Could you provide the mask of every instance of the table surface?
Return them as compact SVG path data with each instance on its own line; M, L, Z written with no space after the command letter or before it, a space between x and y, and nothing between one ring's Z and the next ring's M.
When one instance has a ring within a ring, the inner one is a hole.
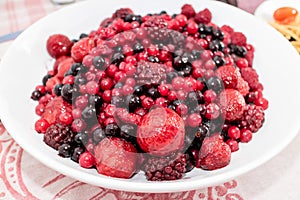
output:
M291 144L282 152L270 161L256 169L234 180L219 185L192 191L176 193L156 194L144 194L119 191L112 190L89 185L70 178L48 168L33 158L20 147L11 137L0 121L0 157L1 161L0 176L0 199L67 199L92 199L90 200L103 199L111 200L120 199L192 199L196 200L200 199L217 200L268 199L300 199L300 193L299 187L300 181L297 177L300 173L300 158L299 154L300 136L297 136ZM55 10L62 8L63 6L54 5L48 0L0 0L0 36L24 29L37 20ZM252 13L255 7L263 0L252 1L240 0L238 6ZM12 41L0 43L0 60L12 42ZM248 2L252 2L251 6Z

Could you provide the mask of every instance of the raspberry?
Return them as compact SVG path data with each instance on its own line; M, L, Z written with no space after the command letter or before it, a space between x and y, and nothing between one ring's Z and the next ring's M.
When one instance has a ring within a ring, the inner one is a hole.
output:
M246 37L243 33L239 32L233 32L231 35L231 40L232 44L233 44L241 46L245 46L247 43L247 39Z
M233 121L242 117L245 109L245 104L246 106L245 100L242 94L238 91L234 89L226 89L220 93L219 100L221 110L225 113L225 119L231 121Z
M60 79L61 81L64 77L64 75L71 67L71 66L74 62L72 58L67 58L60 62L60 64L58 65L56 77Z
M113 177L122 178L129 178L135 173L136 169L137 155L137 151L134 146L134 145L120 138L114 137L110 137L112 138L107 137L100 141L100 143L96 146L94 150L95 152L95 156L96 166L98 173L109 176Z
M136 72L137 78L137 83L141 85L146 84L159 84L166 79L166 66L162 64L154 63L143 61L139 61L137 64L137 68Z
M201 167L202 169L209 170L213 170L221 168L226 166L229 164L231 157L231 150L229 146L223 141L222 137L218 134L215 134L210 137L205 138L203 141L200 151L199 159L197 160L196 161L196 167Z
M211 12L206 7L205 9L201 11L195 15L194 19L196 23L203 23L207 24L211 22L212 16Z
M240 75L239 70L233 66L229 65L225 65L218 68L215 73L221 80L222 78L223 83L226 89L227 88L231 88L235 89L236 88L238 84L238 80Z
M231 27L227 25L223 25L221 28L222 31L225 32L229 33L231 35L234 31L235 30Z
M122 8L117 10L116 10L114 14L112 16L113 19L118 18L126 19L124 18L129 14L134 14L132 10L129 8Z
M165 19L164 19L160 16L158 16L154 15L156 16L151 16L145 23L144 21L143 27L154 27L163 28L167 28L168 25Z
M253 104L247 104L245 110L241 119L238 123L238 127L241 129L243 129L244 128L249 130L254 133L258 131L262 126L264 122L265 118L264 117L264 111L262 107L261 106L257 106Z
M159 157L150 157L146 162L143 167L143 169L147 178L147 180L153 181L174 180L182 178L186 170L187 163L187 159L185 154L177 154L173 153L169 156Z
M54 124L54 123L59 121L59 116L63 113L67 113L65 112L71 113L72 111L72 106L68 103L63 100L62 97L56 97L46 105L44 113L42 114L42 118L46 119L50 125Z
M60 34L55 34L51 36L50 36L47 41L47 50L48 52L53 58L57 58L61 56L68 55L70 54L70 51L73 44L69 39L67 36Z
M152 155L162 156L167 155L179 149L183 146L185 134L184 122L182 118L178 114L172 110L167 108L158 107L152 110L143 117L139 125L137 132L137 139L138 143L143 150L148 153Z
M71 48L71 52L72 58L73 58L75 62L81 62L86 55L90 52L95 45L94 42L94 40L89 38L83 38L73 45L72 50Z
M57 123L58 124L54 124L49 127L44 135L44 142L51 147L56 150L58 150L59 147L64 144L69 144L70 146L73 142L74 138L74 134L69 126L65 126Z
M249 88L248 82L247 82L241 77L239 77L237 86L237 90L244 96L247 96L245 95L249 94L250 86Z
M254 56L254 52L250 52L248 51L245 57L248 62L249 67L252 67Z
M53 72L54 74L52 75L56 75L57 73L58 67L60 63L64 61L64 60L70 58L67 56L59 56L61 57L57 58L53 66Z
M193 7L191 6L193 5L187 4L186 4L182 6L181 10L181 14L185 15L187 18L191 18L195 16L196 14L196 13Z
M258 88L259 84L259 78L257 73L255 69L248 67L246 68L242 68L241 70L241 74L244 80L247 81L250 88L250 89L254 90Z

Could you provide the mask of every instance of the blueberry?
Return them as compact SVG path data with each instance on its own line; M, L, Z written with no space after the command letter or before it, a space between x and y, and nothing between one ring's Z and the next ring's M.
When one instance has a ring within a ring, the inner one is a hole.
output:
M71 145L67 144L61 144L63 145L59 146L58 151L58 155L59 155L65 158L70 157L71 155L72 150Z
M209 44L209 49L212 51L223 51L225 46L224 47L224 43L218 40L212 40Z
M83 147L79 146L80 147L76 147L73 152L71 158L71 160L75 161L73 162L78 162L80 156L84 151L85 153L85 149Z
M135 95L132 95L127 98L129 98L128 105L127 103L129 110L129 112L134 112L134 110L140 106L141 106L141 99L139 97Z
M92 62L96 69L103 69L105 64L105 59L101 56L97 56L93 58Z
M224 38L224 33L219 29L215 30L214 30L212 35L213 39L217 39L222 41Z
M88 138L87 134L83 133L77 133L74 138L74 140L77 144L81 145L81 144L85 145L88 141L89 138Z
M82 112L82 117L85 119L90 119L94 117L96 118L96 109L93 107L86 107Z
M225 65L226 63L225 59L220 56L215 56L214 55L213 60L215 63L217 67L219 67Z
M43 85L45 86L48 80L54 76L52 75L48 74L44 76L42 80Z
M118 125L116 124L108 124L105 129L105 135L108 136L118 136L120 133L120 129Z
M54 93L58 96L62 95L61 94L61 92L63 85L63 84L56 84L54 88Z
M224 88L224 86L222 80L217 77L213 76L214 77L210 77L207 81L206 86L207 84L208 89L211 89L217 93L220 93Z
M206 27L206 25L202 23L201 22L198 26L198 32L201 34L205 34L206 32L205 33Z
M79 37L81 39L88 37L88 34L82 33L81 33Z
M144 91L144 87L140 85L136 85L134 88L134 90L133 94L136 95L140 96L143 95Z
M246 56L247 52L246 48L242 46L237 46L235 53L237 56L244 57Z
M63 98L65 100L70 103L72 101L73 91L73 86L69 84L65 84L62 88L61 91L61 95Z
M74 80L74 84L77 85L82 85L88 82L87 81L87 80L83 75L79 74L76 76L75 76Z
M104 130L102 128L98 128L94 130L92 134L92 139L95 144L97 144L106 137Z
M163 11L160 12L159 15L163 15L168 13L167 12L163 10Z
M204 33L208 35L212 35L214 30L215 29L211 26L206 26L205 29Z

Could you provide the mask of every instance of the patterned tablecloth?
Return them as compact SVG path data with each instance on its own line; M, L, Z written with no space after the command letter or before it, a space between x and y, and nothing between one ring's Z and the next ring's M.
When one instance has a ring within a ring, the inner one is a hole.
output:
M300 174L300 155L299 157L300 135L282 152L270 161L251 172L236 179L220 185L192 191L176 193L160 194L150 194L132 193L112 190L89 185L70 178L48 168L33 158L20 147L9 135L0 122L0 199L22 199L26 200L37 199L63 199L67 200L82 199L89 199L93 200L100 199L110 200L121 199L155 199L159 200L174 199L187 199L228 200L232 200L253 199L258 200L273 199L300 199L300 191L298 187L300 184L300 178L296 177ZM53 5L49 0L0 0L0 36L4 34L11 33L25 28L40 18L53 11L62 7L62 6ZM254 8L260 1L249 0L239 1L239 6L252 12ZM0 44L0 59L11 43L11 41ZM249 6L249 2L255 3Z

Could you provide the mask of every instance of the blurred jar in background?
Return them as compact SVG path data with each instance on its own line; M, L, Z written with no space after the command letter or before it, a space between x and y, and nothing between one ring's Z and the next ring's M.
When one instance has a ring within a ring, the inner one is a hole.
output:
M217 1L221 1L232 5L240 8L250 13L254 13L255 10L259 5L260 4L264 1L266 0L219 0Z

